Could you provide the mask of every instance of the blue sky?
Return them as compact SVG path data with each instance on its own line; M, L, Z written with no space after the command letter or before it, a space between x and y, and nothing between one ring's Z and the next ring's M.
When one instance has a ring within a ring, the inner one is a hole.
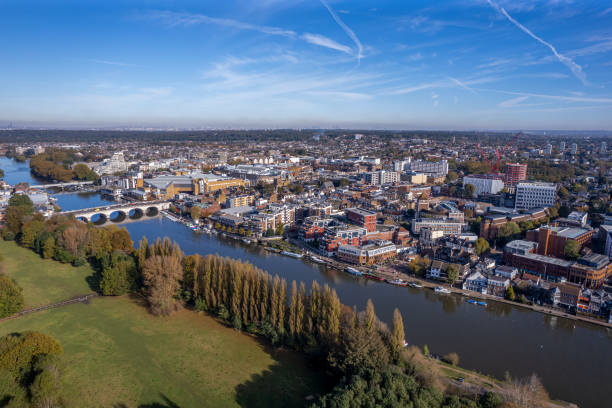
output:
M117 1L108 0L52 1L4 0L0 2L0 127L7 123L50 126L253 127L349 127L426 129L612 129L612 1L530 0L390 1L333 0Z

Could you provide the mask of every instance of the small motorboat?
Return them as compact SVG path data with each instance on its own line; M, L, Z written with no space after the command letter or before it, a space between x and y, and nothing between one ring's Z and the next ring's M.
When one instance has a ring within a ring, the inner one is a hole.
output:
M347 267L345 271L353 275L358 276L363 276L363 272L362 272L359 270L351 267Z
M483 301L479 301L475 303L477 303L477 305L483 306L487 306L487 303Z
M477 302L473 299L469 299L468 298L467 303L473 304L476 304Z
M303 257L303 255L301 254L291 252L287 251L281 251L280 254L291 257L299 259Z
M402 286L403 287L408 285L408 282L405 281L401 279L396 279L388 281L388 283L398 286Z
M438 286L434 288L434 291L438 293L446 294L450 294L451 292L450 290L441 286Z

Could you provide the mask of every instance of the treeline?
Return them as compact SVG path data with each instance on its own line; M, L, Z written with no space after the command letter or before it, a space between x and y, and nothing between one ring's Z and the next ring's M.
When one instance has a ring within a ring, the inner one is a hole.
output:
M31 170L36 176L50 180L55 180L65 182L73 180L78 180L95 181L100 177L84 163L80 163L71 168L72 164L79 159L76 151L57 149L49 149L43 153L35 155L30 158L30 166Z
M460 142L479 141L484 144L501 144L505 142L510 134L500 133L487 133L463 131L397 131L375 130L341 129L326 130L316 129L230 130L174 131L121 131L99 130L0 130L0 142L10 143L67 142L128 141L146 142L150 143L186 141L204 142L208 141L231 142L240 142L312 140L313 135L320 135L322 140L328 138L332 139L358 133L379 138L395 139L414 138L422 138L444 142L449 142L454 137Z

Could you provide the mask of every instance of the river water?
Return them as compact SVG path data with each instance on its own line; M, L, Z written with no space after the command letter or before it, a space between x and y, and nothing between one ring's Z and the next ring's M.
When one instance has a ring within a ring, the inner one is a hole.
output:
M468 304L463 297L455 295L439 295L428 289L403 288L351 276L346 273L308 262L269 252L256 245L248 245L238 241L194 232L183 225L161 217L124 224L136 244L145 235L150 242L166 236L177 242L185 253L217 254L247 261L258 267L288 280L303 281L308 284L315 280L322 284L326 283L335 288L342 302L350 306L356 305L358 309L364 309L368 298L373 300L378 317L390 323L394 307L402 312L408 343L421 346L427 344L432 352L439 354L458 352L461 366L502 378L507 370L512 376L522 377L537 373L553 398L574 402L585 408L606 407L612 396L610 384L612 377L612 331L585 323L549 316L509 305L489 301L487 307ZM95 207L107 201L95 195L57 195L59 205L71 209ZM0 159L0 168L5 169L5 177L23 177L22 181L30 181L29 168L16 170L8 176L4 159Z

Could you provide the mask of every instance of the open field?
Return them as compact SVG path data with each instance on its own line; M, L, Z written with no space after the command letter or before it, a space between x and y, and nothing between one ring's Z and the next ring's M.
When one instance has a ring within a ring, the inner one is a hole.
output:
M94 299L88 304L75 304L24 316L17 319L0 323L0 336L8 333L35 330L51 335L63 345L70 369L63 378L67 402L72 407L266 407L271 406L284 407L305 405L306 397L323 391L323 380L321 375L308 367L305 358L291 351L271 349L255 338L226 327L207 315L183 310L168 318L154 317L147 312L139 299L103 297ZM23 288L28 305L52 302L90 291L84 278L92 273L90 268L76 268L41 259L34 254L11 243L0 242L0 251L5 257L5 269Z
M25 304L25 309L61 301L79 295L93 292L85 279L93 275L93 271L89 265L75 267L52 260L45 260L31 250L20 247L14 242L0 240L0 254L3 258L4 272L15 279L23 289Z

